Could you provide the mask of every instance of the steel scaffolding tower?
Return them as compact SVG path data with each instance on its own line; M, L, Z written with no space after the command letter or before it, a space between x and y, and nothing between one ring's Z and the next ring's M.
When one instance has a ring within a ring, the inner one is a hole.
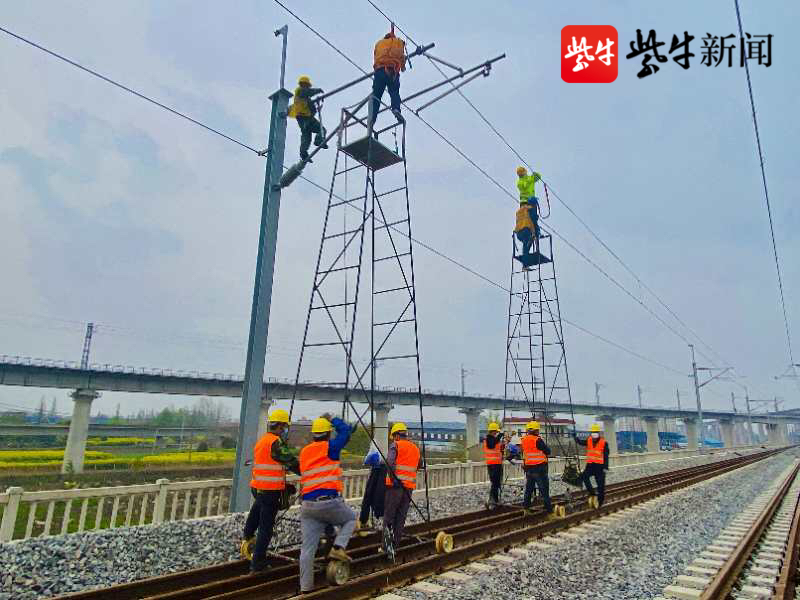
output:
M512 250L506 353L505 399L522 399L528 403L532 414L544 419L543 433L552 433L550 404L555 401L564 401L572 403L560 308L552 239L550 234L541 232L539 242L539 249L527 255L517 255L515 245Z

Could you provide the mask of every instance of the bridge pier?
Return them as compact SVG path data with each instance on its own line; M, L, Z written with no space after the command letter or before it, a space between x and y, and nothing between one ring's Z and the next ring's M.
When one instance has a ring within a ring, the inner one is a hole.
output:
M734 447L734 425L733 421L727 420L720 420L719 423L721 431L723 444L725 448L730 448Z
M683 419L686 429L687 445L687 449L692 450L698 450L698 434L697 419L693 418L685 418Z
M609 447L609 451L610 455L614 455L618 454L618 448L615 423L614 417L609 415L602 415L597 417L597 420L602 424L605 440Z
M465 442L467 450L468 450L479 443L479 418L481 413L480 409L466 408L459 411L466 416L466 438Z
M259 415L258 431L257 435L259 440L267 431L269 414L272 404L272 399L265 394L261 398L260 412Z
M83 473L85 450L89 427L90 414L92 401L100 395L96 392L91 390L77 389L71 395L74 401L73 411L62 464L61 473Z
M645 417L644 420L646 429L647 441L647 451L651 453L659 452L660 448L660 444L658 432L658 417Z
M373 437L376 445L384 457L388 456L389 446L389 414L393 406L385 403L380 404L376 403L374 407Z

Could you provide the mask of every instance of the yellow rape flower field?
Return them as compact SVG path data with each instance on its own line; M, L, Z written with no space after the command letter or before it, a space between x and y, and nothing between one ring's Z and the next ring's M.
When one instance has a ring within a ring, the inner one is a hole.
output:
M90 469L112 469L139 468L151 466L212 465L232 464L235 458L235 450L211 450L202 452L179 452L137 456L117 456L108 452L86 451L85 466ZM32 451L13 450L9 451L0 451L0 469L27 470L33 471L60 468L63 460L64 450L38 450Z

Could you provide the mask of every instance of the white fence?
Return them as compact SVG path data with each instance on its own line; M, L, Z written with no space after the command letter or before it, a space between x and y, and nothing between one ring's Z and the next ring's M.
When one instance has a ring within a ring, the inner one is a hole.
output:
M163 522L220 515L228 512L231 479L179 482L160 479L154 484L64 490L27 492L19 487L12 487L0 495L0 508L2 512L0 523L0 542L76 532L91 531L133 525L157 524ZM485 464L479 461L432 465L427 468L428 488L434 490L488 481ZM698 454L693 450L676 450L671 452L618 454L611 457L611 468L634 464L688 458ZM363 495L370 469L344 471L343 479L345 499L360 499ZM550 460L551 474L559 474L563 466L563 459L555 458ZM522 477L522 469L506 464L506 472L510 478ZM424 487L422 472L418 478L418 489ZM297 477L293 476L288 479L293 482ZM725 452L721 448L712 452Z

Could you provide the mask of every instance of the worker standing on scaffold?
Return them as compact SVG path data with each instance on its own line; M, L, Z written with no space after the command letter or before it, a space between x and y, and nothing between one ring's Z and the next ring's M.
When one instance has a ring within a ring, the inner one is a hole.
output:
M325 142L326 131L315 117L316 107L311 99L324 91L320 88L311 87L311 79L304 75L298 78L298 86L295 90L292 104L289 110L289 116L296 119L301 132L300 157L303 161L310 162L308 152L311 142L312 133L316 134L314 140L315 145L327 149Z
M374 49L374 67L372 101L370 105L370 125L374 126L380 107L380 102L386 89L388 89L390 100L390 108L398 123L404 124L405 120L401 114L400 81L400 72L405 70L406 57L404 40L396 37L394 30L394 24L392 24L390 32L376 43Z
M530 509L534 489L538 487L543 500L545 509L548 514L553 514L553 508L549 493L549 479L548 458L551 454L551 450L540 436L540 424L536 421L531 421L526 424L526 434L521 441L523 452L524 464L523 468L525 472L526 482L523 501L523 509Z
M416 487L417 471L424 466L419 448L407 438L407 426L403 423L395 423L391 429L390 434L392 441L387 458L387 475L385 481L386 488L384 512L384 545L391 544L395 548L401 540L413 492Z
M520 166L516 170L518 177L517 186L520 196L520 207L517 211L515 233L517 237L523 244L523 256L528 256L532 244L537 254L539 251L539 238L540 234L539 223L539 203L535 193L535 183L541 180L541 174L534 172L528 176L526 167Z
M344 421L326 414L312 422L311 431L313 441L301 450L299 460L302 490L302 502L300 515L302 543L299 564L301 593L310 592L314 586L314 560L320 540L327 526L340 526L328 558L348 562L352 559L344 551L356 527L356 517L352 510L346 505L342 496L343 489L340 453L348 442L352 432L351 427ZM336 436L331 439L331 433L335 428Z
M286 469L300 475L299 464L294 451L286 442L289 424L289 413L279 408L270 413L268 421L268 431L259 439L254 447L251 487L251 492L255 500L249 512L244 528L244 546L249 544L257 532L250 568L251 572L259 572L265 570L268 566L266 555L272 536L276 517L281 501L281 495L286 488Z
M504 451L504 445L502 441L503 434L499 425L495 422L489 422L487 430L487 435L483 443L483 452L487 467L490 484L490 488L488 508L495 508L500 502L499 496L503 478L503 467L502 463Z
M594 477L597 487L597 508L601 507L604 503L605 489L605 478L609 465L609 447L602 435L600 425L592 424L590 428L590 436L585 441L574 435L575 442L579 445L587 447L586 456L586 467L581 477L590 497L595 497L595 493L589 478Z

